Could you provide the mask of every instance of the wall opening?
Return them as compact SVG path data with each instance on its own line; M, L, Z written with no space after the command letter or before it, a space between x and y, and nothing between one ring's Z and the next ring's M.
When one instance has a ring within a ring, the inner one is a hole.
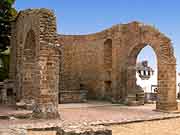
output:
M106 71L113 69L112 68L112 40L111 39L107 39L104 43L104 67Z
M141 50L138 55L136 61L136 84L140 86L143 90L145 94L145 101L148 100L153 100L155 101L157 90L157 71L158 73L157 66L157 58L155 53L152 47L148 45L141 49Z
M25 43L24 47L23 60L23 83L22 87L23 99L34 99L36 94L35 91L34 87L35 87L36 82L35 81L35 59L36 55L35 52L36 48L35 41L35 35L33 31L31 29L27 34Z
M111 80L112 66L112 41L111 39L107 39L104 43L104 70L105 74L104 83L104 91L103 96L104 94L104 99L108 100L110 101L112 97L111 98L112 92Z

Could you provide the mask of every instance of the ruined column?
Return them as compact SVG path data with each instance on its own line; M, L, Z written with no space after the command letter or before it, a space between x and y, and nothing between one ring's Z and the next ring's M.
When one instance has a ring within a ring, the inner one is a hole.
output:
M33 110L34 115L32 115L36 118L57 118L59 117L58 108L58 97L59 79L59 57L58 50L55 48L48 46L41 46L39 60L40 71L39 73L40 81L39 92L37 96L35 109Z
M158 111L176 111L178 108L176 98L176 63L174 62L175 63L164 63L157 65L159 66L158 69L158 97L157 101L156 108ZM173 60L171 60L171 62L175 61ZM168 60L166 61L168 62Z
M56 48L57 43L56 28L56 20L54 14L50 11L46 9L41 9L40 13L39 11L40 17L40 40L39 53L37 61L38 65L36 76L39 80L39 90L37 94L35 107L33 111L33 117L38 118L50 119L59 118L58 107L58 99L59 79L59 65L60 67L59 61L60 63L59 57L60 53L57 47Z

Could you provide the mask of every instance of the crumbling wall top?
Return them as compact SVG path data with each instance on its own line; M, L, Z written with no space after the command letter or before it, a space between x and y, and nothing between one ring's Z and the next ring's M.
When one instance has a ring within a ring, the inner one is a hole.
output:
M141 22L135 21L132 22L124 24L118 24L114 25L111 27L102 31L95 33L84 35L68 35L58 34L58 37L70 40L84 40L88 41L102 39L107 38L111 38L116 37L117 33L119 35L122 35L127 32L133 32L137 30L138 29L140 29L140 32L147 32L155 34L157 36L158 36L164 40L165 40L170 43L171 41L165 34L160 32L155 26L145 24Z

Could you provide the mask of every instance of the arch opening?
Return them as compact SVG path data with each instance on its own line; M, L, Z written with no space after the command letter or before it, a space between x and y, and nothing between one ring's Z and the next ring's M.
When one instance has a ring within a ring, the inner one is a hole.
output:
M35 75L35 65L34 67L36 60L35 62L36 55L35 50L36 52L35 34L31 29L27 34L24 47L23 54L23 68L22 75L23 73L22 92L22 99L27 100L35 100L35 97L37 94L35 90L35 80L36 82Z
M163 110L168 111L177 110L176 93L176 62L172 49L172 45L169 43L162 44L160 41L158 45L158 42L154 43L152 41L152 45L150 42L150 45L153 49L156 55L157 65L157 72L158 70L157 77L157 89L155 89L156 93L156 109L159 110ZM148 46L145 44L139 44L141 45L137 45L128 53L127 72L127 81L126 85L127 95L127 103L131 105L131 104L140 105L144 104L144 91L136 82L136 61L138 57L138 55L145 46ZM147 74L145 70L142 74ZM139 74L142 71L138 71ZM153 56L148 56L151 57Z
M144 92L144 102L147 103L152 103L156 101L157 95L157 72L158 74L157 65L157 57L153 49L150 45L146 45L145 47L141 49L141 50L138 54L136 60L136 82L137 86L140 86Z
M139 46L135 46L131 52L129 53L128 60L127 79L127 96L128 104L130 104L132 103L136 105L143 105L146 101L146 95L145 93L151 92L151 89L154 91L155 88L152 88L155 87L157 87L157 62L158 60L157 55L154 49L151 45L147 44L140 44ZM148 66L148 61L150 62L150 66ZM151 84L154 87L151 88ZM155 69L156 71L156 76L155 73ZM150 77L154 76L153 77L153 78ZM153 70L154 67L154 72Z
M112 95L112 82L111 78L112 70L112 39L107 39L104 43L104 71L105 75L104 82L104 99L110 101L111 101Z

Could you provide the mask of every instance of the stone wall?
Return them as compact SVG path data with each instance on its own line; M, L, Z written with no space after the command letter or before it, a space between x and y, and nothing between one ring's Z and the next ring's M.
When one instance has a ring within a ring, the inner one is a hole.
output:
M41 127L29 128L14 128L16 129L11 128L2 130L0 130L0 134L3 135L112 135L112 130L109 129L103 126L99 125L94 126L86 125L79 125L73 126L75 125L69 125L69 126L51 127L45 127L39 128Z
M13 105L15 105L16 97L16 92L14 88L14 82L10 80L4 80L4 82L0 82L0 95L1 99L0 100L0 104Z
M91 40L92 39L86 39L83 37L81 38L77 36L78 37L68 36L63 36L61 35L59 40L64 40L59 42L61 45L63 54L62 55L62 65L61 63L62 68L60 76L60 92L64 94L64 91L81 91L83 90L88 91L87 97L91 99L104 97L100 94L102 94L101 84L102 80L102 75L103 63L103 55L101 50L103 49L101 45L103 41L103 40L99 41L95 41L95 39ZM73 92L70 93L73 94Z
M177 109L176 96L176 61L170 39L153 27L138 22L134 22L126 24L116 25L108 29L98 33L87 35L57 35L56 30L56 19L53 13L46 9L30 9L20 12L16 20L12 23L11 54L10 75L10 79L14 81L14 85L17 96L16 101L29 101L34 100L35 104L33 108L34 117L43 118L58 118L58 95L60 97L59 102L84 102L88 99L103 99L114 102L119 102L129 104L135 104L141 102L142 89L136 85L136 61L138 53L147 45L150 45L154 50L157 56L158 66L158 83L157 104L156 108L159 110L170 111Z
M133 22L126 24L116 25L111 28L98 33L93 34L89 35L59 35L59 44L61 44L62 56L61 70L60 79L60 94L64 91L80 91L80 87L82 84L88 92L88 99L107 99L113 102L121 102L129 104L140 103L143 95L142 90L136 83L136 61L138 53L147 45L150 45L154 50L157 56L158 66L158 94L157 109L164 110L177 110L176 95L176 68L176 61L170 39L156 29L154 27L137 22Z
M10 78L15 81L15 86L17 97L17 101L21 101L21 100L29 102L30 100L34 100L35 104L33 108L34 117L43 118L58 118L58 99L59 77L59 69L60 55L60 51L57 47L56 20L54 14L50 11L46 9L28 9L20 12L16 20L13 24L11 47L11 59L10 74Z

